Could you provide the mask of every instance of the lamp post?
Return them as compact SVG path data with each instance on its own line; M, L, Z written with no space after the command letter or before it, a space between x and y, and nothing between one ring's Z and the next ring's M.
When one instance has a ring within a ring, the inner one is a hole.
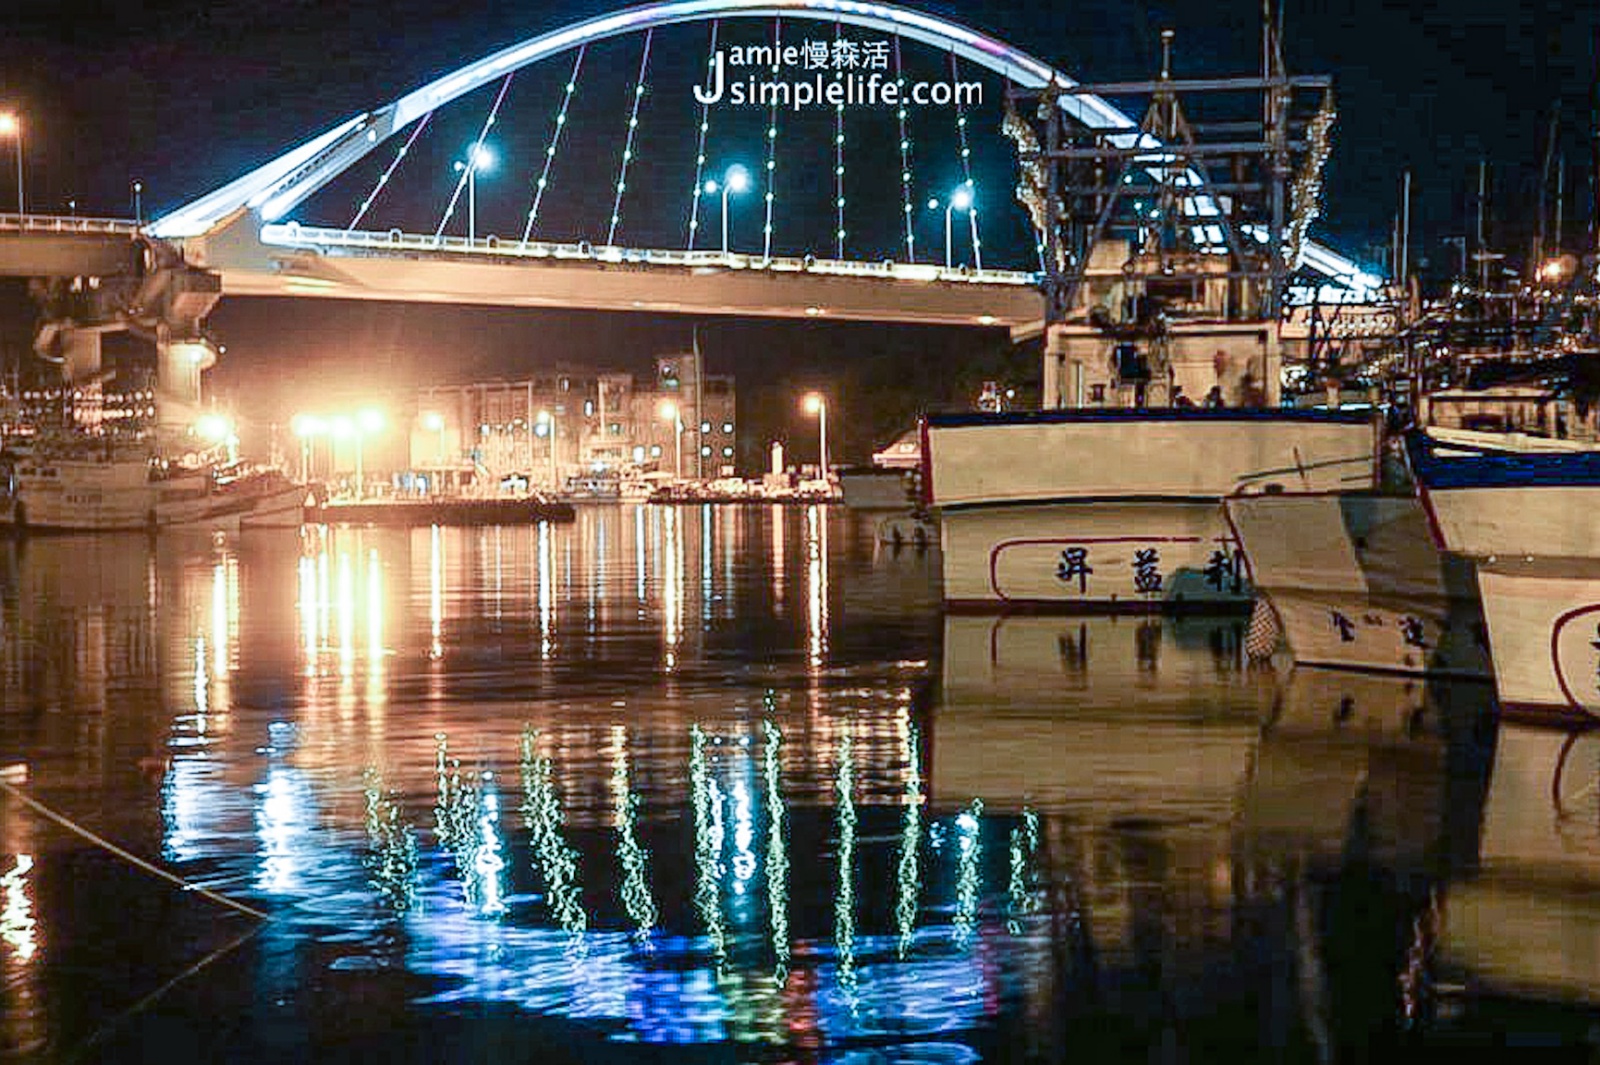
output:
M375 434L383 429L383 417L379 411L369 408L359 411L356 417L356 464L357 498L364 498L364 480L363 457L364 439L369 434Z
M296 414L291 422L291 430L301 442L301 481L306 484L311 478L311 455L314 437L325 434L329 428L325 420L317 416L306 414Z
M945 258L945 266L947 270L953 268L953 240L952 215L955 210L968 211L972 205L971 191L963 187L956 190L948 199L944 208ZM928 208L936 211L940 205L938 199L929 199Z
M544 428L544 434L548 440L551 491L555 493L559 489L556 447L556 423L554 415L549 410L540 410L536 416L536 424Z
M21 122L17 115L10 113L0 113L0 135L14 139L17 174L17 211L19 215L25 214L23 144L23 135Z
M681 442L684 425L681 419L681 413L677 404L669 399L661 403L658 409L659 416L664 420L670 420L674 425L674 475L677 480L682 480L682 465Z
M453 165L457 172L465 171L468 185L468 235L469 243L475 242L475 191L476 175L480 170L484 171L491 170L495 163L495 155L485 144L475 144L469 151L467 161L458 161Z
M749 186L749 172L745 167L736 164L728 168L720 185L721 201L720 207L721 221L722 253L726 256L730 251L729 233L729 194L742 194ZM704 191L710 195L716 195L719 191L719 182L709 179L704 186Z
M826 481L828 477L827 416L827 407L825 399L821 394L813 392L805 397L804 408L807 413L817 416L819 423L819 463L820 479Z
M136 224L142 225L142 196L143 186L141 181L135 180L132 184L133 201Z

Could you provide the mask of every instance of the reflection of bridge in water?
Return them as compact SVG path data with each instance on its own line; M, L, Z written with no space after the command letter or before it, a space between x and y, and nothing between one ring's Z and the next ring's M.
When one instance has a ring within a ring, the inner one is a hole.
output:
M159 846L177 869L227 885L280 915L267 935L292 955L328 927L381 938L404 928L403 968L444 979L439 1002L504 1001L647 1041L868 1042L886 1030L929 1041L967 1042L1014 1009L1098 1041L1153 1025L1194 1043L1231 1010L1258 1010L1263 1039L1370 1031L1393 1002L1405 959L1344 922L1357 902L1407 928L1432 892L1497 913L1496 923L1445 928L1446 957L1484 979L1548 968L1549 951L1508 970L1492 928L1540 913L1541 880L1500 868L1502 801L1517 824L1542 817L1547 796L1511 784L1541 763L1519 740L1501 751L1481 852L1486 685L1427 689L1406 680L1301 671L1286 678L1245 664L1240 619L950 618L932 636L942 680L930 695L926 663L853 660L854 630L881 627L900 566L803 512L611 507L585 510L576 525L494 530L331 530L319 541L267 535L229 543L163 541L123 580L121 541L46 540L29 543L7 578L8 707L34 664L74 661L72 729L42 746L34 785L43 796L99 778L110 793L153 792L127 752L164 751ZM97 641L96 617L115 617L155 659L124 666ZM119 839L141 839L139 803L112 804L94 824ZM5 747L18 750L56 726L8 713ZM98 748L75 741L106 714L121 721ZM1600 876L1589 856L1555 858L1581 884ZM30 829L7 808L7 851ZM1460 879L1481 859L1496 875ZM1301 974L1286 992L1282 964Z

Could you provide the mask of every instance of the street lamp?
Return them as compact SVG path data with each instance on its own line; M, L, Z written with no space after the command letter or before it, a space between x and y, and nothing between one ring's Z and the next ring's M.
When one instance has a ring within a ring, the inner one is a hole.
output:
M0 136L13 138L15 145L17 173L17 211L19 215L25 214L23 148L23 133L20 119L14 113L0 113Z
M539 410L536 416L536 423L543 431L548 440L551 492L555 492L559 488L556 449L556 422L553 414L547 410Z
M944 208L945 246L945 266L947 270L953 267L952 213L957 210L964 211L970 210L972 205L972 196L970 190L964 187L956 190L949 198ZM928 209L937 210L940 205L937 197L928 201Z
M721 199L721 218L722 252L726 256L730 251L729 235L729 194L741 194L749 188L749 171L741 165L735 164L726 171L720 187ZM703 187L707 195L716 195L719 191L719 183L714 180L708 180Z
M133 201L136 224L142 224L142 196L143 186L141 181L135 180L132 184Z
M329 431L328 423L322 418L307 414L296 414L291 421L291 431L301 440L301 481L306 484L311 478L311 453L314 437L325 434Z
M357 500L364 497L364 440L367 435L379 432L383 427L383 418L381 412L369 408L359 412L354 419L341 415L331 419L332 434L337 438L355 440L355 487Z
M675 479L682 480L682 454L681 443L684 426L681 417L680 409L674 401L664 399L658 407L658 413L661 419L674 423L675 439L674 464Z
M479 143L469 150L467 162L458 161L454 163L454 169L458 172L466 171L469 197L468 210L468 233L469 243L475 240L475 181L477 172L493 170L496 160L494 153L486 145Z
M819 421L819 459L820 479L827 480L828 476L827 417L827 407L825 399L821 394L813 392L805 396L804 409L809 414L815 415Z

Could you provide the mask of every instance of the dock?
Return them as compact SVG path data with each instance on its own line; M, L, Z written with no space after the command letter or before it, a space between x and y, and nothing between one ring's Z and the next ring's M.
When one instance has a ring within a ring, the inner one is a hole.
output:
M537 523L542 521L569 522L575 519L575 511L570 503L532 498L510 499L465 499L391 500L360 502L332 502L306 508L305 516L308 523L369 525L395 527L515 525Z

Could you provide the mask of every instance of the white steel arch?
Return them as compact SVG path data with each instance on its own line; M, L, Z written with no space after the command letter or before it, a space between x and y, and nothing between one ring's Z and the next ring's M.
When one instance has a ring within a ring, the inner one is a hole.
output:
M1029 89L1054 83L1070 87L1077 81L1025 52L950 20L891 4L853 0L661 0L590 19L537 36L484 57L407 94L381 109L356 115L241 178L161 218L148 228L154 236L169 239L196 237L209 232L244 206L253 209L266 222L276 221L378 145L424 115L508 73L591 42L671 24L734 17L785 17L848 25L891 33L953 53ZM1091 128L1136 131L1137 122L1096 95L1062 95L1059 106ZM1310 268L1358 289L1378 287L1383 281L1323 246L1310 244L1304 260Z

